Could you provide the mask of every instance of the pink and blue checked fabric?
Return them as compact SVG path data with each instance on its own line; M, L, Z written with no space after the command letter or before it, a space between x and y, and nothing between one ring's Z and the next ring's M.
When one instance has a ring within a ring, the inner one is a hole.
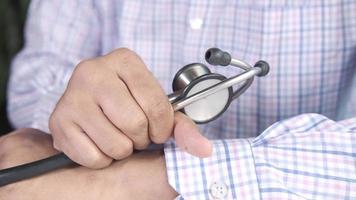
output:
M226 184L228 191L224 199L356 199L356 151L355 147L356 131L356 124L354 118L352 123L348 121L342 121L338 123L318 114L303 114L274 124L256 138L238 139L214 140L214 152L212 157L205 159L199 159L181 151L175 147L174 143L166 144L165 152L167 169L170 183L182 196L178 198L191 199L214 199L210 196L212 183L217 182Z
M165 150L169 183L186 199L213 199L211 185L222 182L227 191L225 199L356 199L356 69L356 0L295 0L234 0L179 0L175 1L165 0L144 1L140 0L70 0L32 0L26 25L26 45L13 61L8 94L8 109L11 120L15 127L33 127L48 131L47 123L50 114L63 92L76 64L82 60L102 55L120 47L129 47L139 54L167 92L171 92L171 80L178 69L191 62L202 62L205 49L215 46L230 52L236 57L252 63L263 58L271 64L271 72L267 77L257 79L250 89L231 105L226 113L216 121L201 126L202 133L214 142L214 156L206 159L197 159L177 149L173 142L166 143ZM210 66L212 71L229 76L236 74L236 69Z

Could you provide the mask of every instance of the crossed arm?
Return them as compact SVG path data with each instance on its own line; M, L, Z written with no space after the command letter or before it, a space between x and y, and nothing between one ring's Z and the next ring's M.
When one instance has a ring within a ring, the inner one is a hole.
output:
M107 168L98 170L93 170L83 167L73 167L59 170L34 178L16 183L0 188L0 200L25 199L108 199L173 199L177 194L169 185L167 179L164 155L162 151L148 151L135 154L124 160L118 161L114 163ZM52 146L52 140L50 136L44 133L34 129L21 129L0 138L0 169L2 169L40 159L58 153Z
M126 159L114 162L108 168L97 170L92 170L82 167L76 167L59 170L48 174L0 188L0 199L125 199L172 199L179 195L186 199L208 199L209 183L215 180L225 181L228 191L228 199L242 198L247 199L274 199L277 195L283 199L295 198L316 199L351 199L355 197L356 183L355 153L354 149L356 138L355 118L340 122L335 122L317 114L305 114L276 123L255 139L242 139L220 140L213 141L215 151L211 157L204 159L200 159L190 155L168 143L165 148L165 155L160 151L143 152L134 154ZM4 137L0 138L0 169L6 168L46 157L58 153L51 146L52 142L50 136L34 129L21 129ZM224 178L225 173L229 173L228 177ZM169 186L168 179L170 184L174 189Z

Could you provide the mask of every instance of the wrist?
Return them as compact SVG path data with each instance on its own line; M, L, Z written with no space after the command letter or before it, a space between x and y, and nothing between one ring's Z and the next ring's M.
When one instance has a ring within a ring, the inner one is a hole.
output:
M169 184L167 175L164 155L162 151L147 151L134 154L128 158L114 163L110 168L109 173L111 173L112 177L116 176L115 177L117 184L115 185L119 186L118 191L123 191L122 197L120 194L120 198L131 199L173 199L178 195L175 191Z

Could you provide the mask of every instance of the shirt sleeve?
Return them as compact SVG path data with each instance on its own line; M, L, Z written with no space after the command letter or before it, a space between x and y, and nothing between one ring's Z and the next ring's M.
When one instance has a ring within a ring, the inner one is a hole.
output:
M213 141L214 152L211 157L202 159L194 157L182 151L172 142L165 144L165 154L169 183L180 195L177 199L356 199L356 118L345 120L341 122L335 122L319 114L303 114L274 124L256 138L219 140Z
M10 120L15 128L26 127L32 127L48 132L48 119L56 104L66 87L68 81L76 64L81 60L95 56L99 54L100 43L99 39L100 29L97 16L93 2L89 1L73 0L64 2L60 0L33 0L30 5L25 30L25 44L23 49L14 59L11 67L11 71L8 89L8 112Z

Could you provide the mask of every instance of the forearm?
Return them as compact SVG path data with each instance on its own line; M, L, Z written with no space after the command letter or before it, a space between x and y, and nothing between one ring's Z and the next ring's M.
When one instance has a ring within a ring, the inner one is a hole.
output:
M120 199L173 199L176 195L175 191L168 185L163 153L159 151L143 152L134 155L127 159L115 162L107 168L99 170L93 170L83 167L73 167L59 170L27 180L16 183L0 188L0 199L27 199ZM51 137L43 133L33 129L23 129L4 137L0 138L0 169L5 168L40 159L58 153L51 147L52 143Z
M95 199L98 193L97 189L101 187L102 183L96 176L92 176L92 171L81 167L76 167L72 168L62 169L51 173L5 186L0 188L0 199L17 199L21 194L21 198L36 199L48 199L54 197L58 199L63 199L79 197L87 199L86 197ZM52 148L52 142L51 137L33 129L21 129L0 138L0 169L2 169L18 165L40 159L59 153ZM79 188L80 186L85 187L89 192L77 192L84 190ZM98 170L97 175L102 174L102 172ZM103 177L101 175L97 177Z
M22 199L67 199L101 199L105 200L118 199L173 199L175 195L174 189L170 188L164 174L159 176L148 168L163 164L164 160L160 153L156 152L151 154L142 153L137 155L134 155L132 159L138 159L138 163L144 159L153 159L149 162L150 166L138 172L133 168L133 164L129 163L131 159L126 160L121 162L117 161L107 168L100 170L93 170L83 167L77 167L62 169L34 178L10 185L0 189L1 198L8 199L17 199L20 194ZM160 171L165 173L165 168L161 167Z

